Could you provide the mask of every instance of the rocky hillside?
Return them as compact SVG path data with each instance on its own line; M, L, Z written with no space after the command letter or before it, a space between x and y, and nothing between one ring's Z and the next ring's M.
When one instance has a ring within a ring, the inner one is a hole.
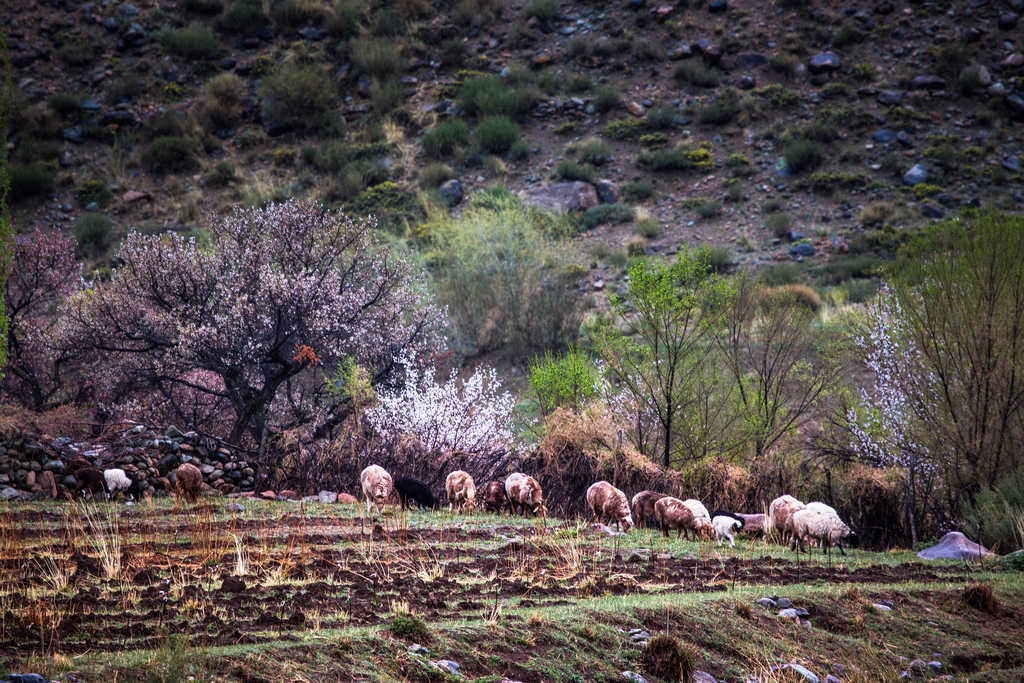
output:
M495 184L575 210L591 268L584 281L596 287L619 274L629 254L671 252L683 244L714 244L717 263L806 261L806 265L775 265L767 275L777 282L811 278L821 286L840 286L839 298L869 296L876 264L897 246L903 228L943 217L967 204L1015 210L1024 202L1024 50L1019 19L1023 0L841 3L824 0L646 2L642 0L591 1L405 0L394 2L295 0L138 0L134 2L53 0L11 6L6 30L18 99L10 139L15 227L21 232L43 224L75 231L84 257L102 265L126 229L195 231L209 213L294 195L312 195L356 213L375 213L386 228L406 236L439 207L454 207L476 189ZM561 181L580 184L537 192Z

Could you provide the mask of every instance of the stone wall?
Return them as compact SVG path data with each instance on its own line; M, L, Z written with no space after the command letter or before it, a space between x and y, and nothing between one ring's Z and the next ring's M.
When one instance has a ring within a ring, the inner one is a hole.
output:
M133 478L143 476L148 491L157 495L172 492L175 483L173 471L183 462L190 462L199 468L208 487L225 494L253 490L256 479L256 467L248 461L249 452L228 447L214 439L192 432L182 432L173 425L162 430L137 424L128 429L91 440L81 441L21 431L0 435L0 499L28 498L35 496L60 498L78 493L78 482L68 465L72 459L83 458L99 469L120 468Z

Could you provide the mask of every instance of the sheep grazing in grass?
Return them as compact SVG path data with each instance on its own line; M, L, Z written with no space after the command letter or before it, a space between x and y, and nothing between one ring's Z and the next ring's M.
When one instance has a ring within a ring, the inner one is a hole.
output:
M505 486L506 495L513 513L524 514L528 508L535 516L547 516L547 509L543 502L542 490L539 484L533 477L517 472L506 477Z
M203 479L201 471L194 465L190 463L183 463L177 467L175 471L176 485L176 492L181 498L189 502L195 502L201 494Z
M403 477L394 480L393 487L399 498L400 504L403 510L407 508L411 502L414 502L421 508L431 509L437 506L437 502L429 487L424 483L413 478Z
M745 534L758 535L765 533L765 527L766 515L763 513L750 514L742 513L734 513L736 517L740 518L744 523L742 530Z
M368 515L372 504L376 505L378 513L382 513L393 488L393 481L391 475L383 468L374 464L363 469L360 476L361 487L366 501Z
M95 467L89 466L81 467L74 472L74 475L78 484L78 490L82 491L83 495L86 491L90 492L94 495L107 492L107 489L103 471Z
M656 522L654 507L656 502L668 494L645 490L634 495L631 501L631 506L634 519L637 525L644 525L645 523Z
M724 538L728 540L731 547L735 547L734 535L744 528L745 522L739 515L723 510L716 510L711 517L712 525L715 532L717 543L720 547Z
M767 524L781 540L784 544L792 535L790 524L790 517L796 512L805 508L805 504L792 496L787 494L774 499L770 504Z
M476 505L476 490L475 483L471 475L462 470L457 470L448 474L446 478L446 491L449 501L449 510L458 507L460 511L472 512Z
M693 499L683 500L683 504L691 510L695 518L706 518L710 523L711 516L707 509L699 500Z
M609 524L614 521L616 528L629 532L632 528L633 522L626 496L622 491L606 481L601 480L591 485L588 489L586 495L586 501L594 516L594 522L605 522Z
M710 539L714 533L711 521L708 517L694 515L693 508L680 499L669 496L664 496L655 503L654 507L656 519L664 536L669 537L669 530L676 529L678 538L683 534L688 541L692 530L696 539Z
M128 476L124 470L119 468L111 468L103 471L103 475L108 493L108 498L115 498L119 492L123 491L127 492L132 486L133 482Z
M508 501L506 495L504 481L489 481L483 489L483 500L485 511L499 513L503 511Z
M794 512L790 518L790 526L793 536L791 549L796 550L799 545L799 552L807 552L804 547L805 542L811 539L821 541L823 548L823 554L830 553L830 548L834 546L838 547L842 555L846 555L842 545L843 540L853 547L857 547L858 541L856 534L837 515L818 509L809 509L805 508Z

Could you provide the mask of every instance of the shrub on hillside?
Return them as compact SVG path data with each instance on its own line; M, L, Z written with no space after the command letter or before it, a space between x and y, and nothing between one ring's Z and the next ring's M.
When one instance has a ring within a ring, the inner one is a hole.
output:
M704 88L713 88L718 86L722 76L721 72L715 68L705 66L697 60L687 60L678 63L673 71L673 76L678 82Z
M589 399L599 394L601 383L600 371L593 361L580 351L571 347L565 354L555 355L549 350L531 362L527 374L530 388L542 413L547 414L564 405L575 411L581 410Z
M724 95L713 100L699 110L698 117L701 123L716 125L723 125L732 121L739 112L739 106L736 98L725 93Z
M1003 553L1009 552L1024 547L1024 468L1019 468L993 489L987 488L977 494L974 504L966 506L964 513L967 532L985 546Z
M379 226L395 233L401 233L408 223L421 218L422 210L414 194L394 182L384 181L368 188L350 202L349 209L354 213L375 217Z
M581 164L571 160L567 159L560 161L554 171L554 177L561 180L593 182L596 176L595 169L588 164Z
M791 140L784 145L783 155L790 170L794 173L802 173L816 168L824 161L824 151L822 145L818 142L801 137Z
M621 204L601 204L589 208L585 211L581 220L583 226L587 229L592 229L600 225L607 224L618 224L631 221L635 216L635 212L633 208L627 205Z
M520 131L518 125L512 120L506 116L490 116L478 125L474 133L477 144L483 151L495 154L501 154L507 152L520 137Z
M271 16L275 24L283 27L295 29L310 25L321 25L327 22L329 15L329 10L317 0L279 0L271 4Z
M526 13L527 17L534 17L539 21L546 24L549 23L557 17L558 13L558 0L531 0L526 7Z
M593 104L599 113L606 113L618 107L621 103L621 93L615 88L608 85L601 85L594 90Z
M189 60L215 59L222 53L221 39L205 24L196 22L182 28L174 29L164 29L158 34L158 38L165 49L170 53Z
M223 9L223 4L221 0L181 0L179 5L183 10L199 14L210 15L218 15Z
M116 239L113 230L112 220L106 214L95 212L87 212L77 219L72 228L72 232L77 240L79 253L88 256L98 257L104 255Z
M470 133L467 124L460 119L452 119L436 126L424 134L421 142L425 153L432 158L442 158L451 157L459 148L469 144Z
M263 97L264 114L291 127L302 130L310 130L322 125L326 114L336 102L336 93L332 82L321 69L312 65L284 64L262 80L259 92Z
M715 162L710 150L705 147L689 148L682 146L671 148L645 151L641 154L639 160L640 165L655 171L695 171L707 173L715 170Z
M356 0L341 0L336 4L334 17L330 24L331 32L343 39L348 39L357 36L362 28L364 5Z
M245 81L234 73L227 72L216 75L207 82L204 87L201 109L202 113L215 129L221 129L229 127L235 123L244 111L244 100L248 91Z
M589 139L582 142L576 149L579 161L597 166L601 166L610 161L612 154L610 149L607 144L600 140L596 139Z
M458 103L468 114L478 116L502 115L512 117L520 117L530 111L540 98L533 89L528 87L511 87L500 79L493 76L476 76L465 81L458 92L457 99Z
M246 35L254 35L258 34L268 27L270 22L269 18L263 10L263 0L234 0L231 5L220 17L218 23L220 27L226 31Z
M393 40L385 38L369 37L361 37L353 40L351 44L351 60L359 70L370 75L381 78L397 74L401 71L403 65L400 44Z
M193 170L198 166L193 145L190 141L182 137L172 136L162 136L154 139L142 154L141 160L144 167L155 173L160 174L183 172Z
M33 197L50 193L55 186L56 172L56 165L48 162L36 162L29 164L12 164L8 168L10 187L10 198L12 202L16 202Z
M625 183L622 187L622 197L629 201L635 202L644 200L650 198L654 192L653 184L647 180L636 180Z

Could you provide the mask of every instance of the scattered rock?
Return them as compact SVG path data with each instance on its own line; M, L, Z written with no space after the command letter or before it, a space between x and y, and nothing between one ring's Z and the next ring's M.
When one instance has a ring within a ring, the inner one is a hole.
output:
M739 67L743 69L751 69L759 67L767 63L767 58L764 54L751 52L737 54L736 62Z
M336 502L338 497L337 493L331 491L323 490L318 493L317 497L319 502L328 504Z
M133 203L142 200L152 201L152 196L149 192L133 190L129 190L122 195L122 200L127 203Z
M558 183L525 191L521 195L524 201L547 209L564 213L578 211L583 211L599 203L595 188L591 184L581 181Z
M765 597L757 600L757 604L765 608L772 609L778 606L777 605L776 601L769 597Z
M50 683L48 679L39 674L33 673L12 673L7 675L1 680L5 683Z
M924 559L968 559L994 555L991 551L972 541L960 532L953 531L948 533L940 539L939 543L917 553L918 557Z
M443 660L431 661L431 666L432 666L441 671L447 673L454 675L459 675L460 669L460 665L452 660L442 659Z
M409 646L408 651L412 654L416 655L429 656L429 649L419 644L413 644Z
M793 605L790 599L783 597L781 597L776 600L776 606L782 609L789 608L793 606Z
M220 589L221 592L232 593L243 593L246 589L246 583L239 577L228 575L223 577Z
M819 677L806 668L799 664L794 663L790 663L787 668L800 676L809 683L819 683Z
M945 215L945 210L937 202L927 202L921 205L921 213L926 217L936 219L942 219Z
M998 18L998 25L1001 30L1011 30L1017 27L1019 16L1016 12L1002 12Z
M259 493L259 497L269 500L276 500L278 496L274 491L270 490L266 490Z
M238 503L230 503L226 505L227 511L234 512L238 512L240 513L245 511L245 507Z
M909 86L911 90L942 90L945 86L945 80L941 77L931 74L923 74L915 77L911 80Z
M903 183L912 186L925 182L928 178L928 172L926 168L920 164L915 164L903 177Z
M643 106L639 103L634 101L626 102L626 109L632 116L637 117L642 117L645 112Z
M613 204L617 202L619 197L618 187L613 181L605 179L599 179L594 184L600 202L608 204Z
M891 105L897 105L901 102L903 94L902 91L896 90L881 90L877 97L877 101L882 104Z
M622 672L623 677L627 680L632 681L635 683L648 683L648 680L642 675L632 671L627 670Z
M785 609L781 609L777 614L778 618L794 619L798 618L797 610L793 608L787 608Z
M692 679L693 683L718 683L716 678L710 674L701 670L697 670L693 672Z
M794 245L790 250L790 254L792 255L804 257L811 256L815 253L815 246L809 243L805 242Z
M808 63L808 68L811 73L824 73L837 71L841 65L840 57L832 52L823 52L812 57Z
M9 486L0 487L0 501L4 501L30 498L30 494L19 490Z
M883 128L875 132L872 136L872 140L875 142L885 144L896 140L897 133L891 129Z
M450 179L442 184L439 188L439 192L449 206L454 206L460 204L464 196L463 184L457 179Z
M352 495L347 493L339 493L336 502L339 504L359 504L359 500Z

